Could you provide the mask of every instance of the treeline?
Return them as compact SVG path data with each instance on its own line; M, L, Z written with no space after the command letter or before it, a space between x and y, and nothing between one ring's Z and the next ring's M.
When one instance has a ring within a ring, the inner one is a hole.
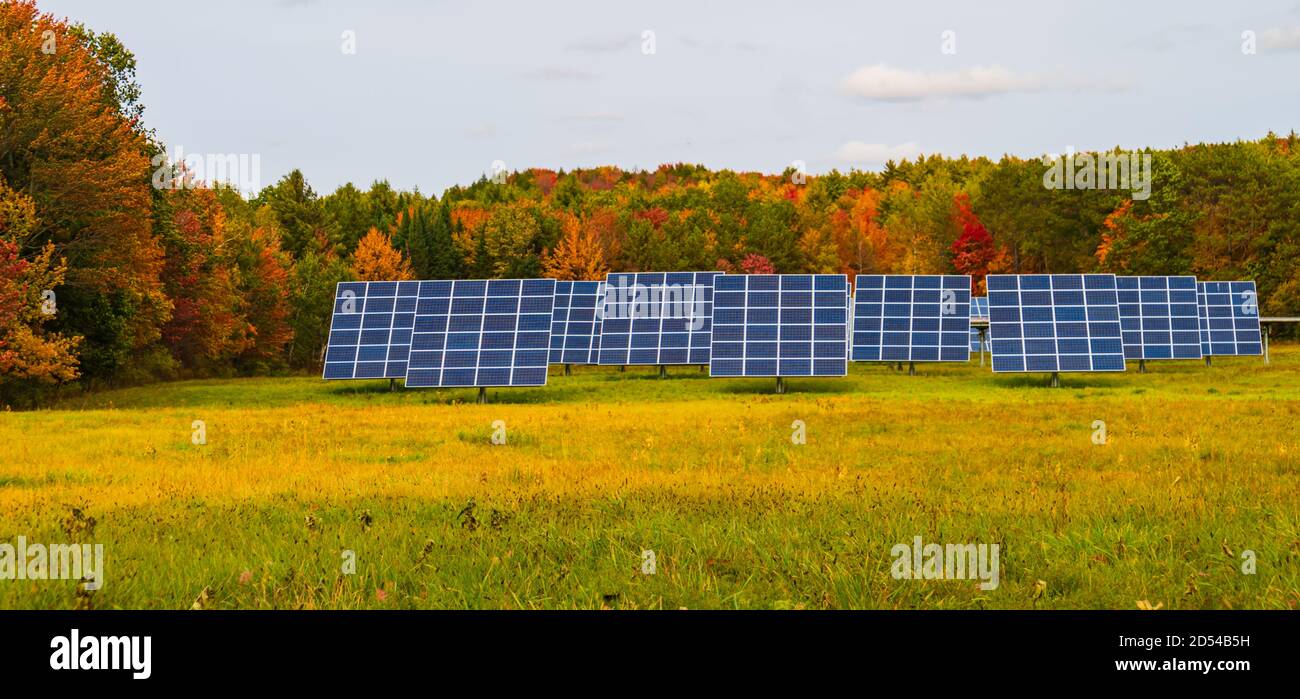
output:
M54 19L25 0L0 4L0 404L31 404L52 387L72 382L87 386L193 376L270 373L318 368L336 282L357 279L525 277L600 279L607 271L720 270L731 272L970 273L979 285L986 273L1105 271L1127 274L1194 274L1205 279L1256 279L1264 314L1300 313L1300 158L1297 135L1153 151L1150 197L1136 200L1127 189L1050 189L1043 183L1047 167L1039 158L926 158L889 164L880 172L756 174L677 164L634 173L611 167L567 172L533 169L451 188L439 196L395 190L384 181L318 195L298 170L249 198L226 186L201 187L181 164L165 163L165 146L144 124L133 55L114 37Z

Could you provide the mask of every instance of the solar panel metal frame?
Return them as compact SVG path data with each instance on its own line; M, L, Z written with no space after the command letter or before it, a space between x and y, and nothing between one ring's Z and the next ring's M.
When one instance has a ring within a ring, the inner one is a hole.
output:
M1198 310L1201 351L1203 356L1258 356L1263 354L1262 333L1260 326L1256 285L1254 281L1220 281L1216 282L1198 282Z
M761 377L846 376L848 361L848 279L844 274L789 274L785 275L725 275L715 280L713 328L710 368L710 377Z
M422 281L420 285L406 383L407 387L477 387L544 386L548 376L550 337L556 279L495 279L487 280Z
M409 281L358 281L337 283L322 378L328 380L371 379L405 379L419 282Z
M555 301L553 308L549 356L550 364L586 364L594 362L603 313L605 283L601 281L577 281L561 280L556 282Z
M1194 276L1116 276L1122 337L1126 359L1138 360L1198 359L1202 357L1200 338L1198 291L1197 281Z
M1124 371L1126 367L1120 328L1117 287L1114 274L1070 274L1062 275L1032 274L1028 275L990 275L986 278L989 302L992 367L995 373Z
M598 365L708 365L710 354L712 305L715 279L723 274L719 272L642 272L638 273L611 273L607 275L598 349ZM664 317L665 309L673 300L663 290L670 287L681 289L681 302L689 311L670 310L668 317ZM651 317L636 304L650 304L658 295L658 308ZM638 289L644 289L645 298L641 297Z
M971 296L970 316L970 321L979 320L987 321L988 317L988 300L987 296ZM980 345L980 329L973 326L969 330L970 338L969 353L979 353L983 350Z
M852 319L853 329L850 358L854 361L917 362L969 362L969 353L971 279L969 275L858 275L855 280L855 293Z

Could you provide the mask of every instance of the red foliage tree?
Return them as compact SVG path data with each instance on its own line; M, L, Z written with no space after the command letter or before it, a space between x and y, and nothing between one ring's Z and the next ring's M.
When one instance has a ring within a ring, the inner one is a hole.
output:
M981 293L985 287L985 277L997 255L993 239L983 224L971 209L969 196L965 193L958 193L954 199L954 204L956 208L955 219L962 232L952 245L953 263L954 267L959 273L972 275L972 293Z
M754 253L750 253L743 258L739 266L742 273L749 274L776 274L776 269L769 259L762 255Z

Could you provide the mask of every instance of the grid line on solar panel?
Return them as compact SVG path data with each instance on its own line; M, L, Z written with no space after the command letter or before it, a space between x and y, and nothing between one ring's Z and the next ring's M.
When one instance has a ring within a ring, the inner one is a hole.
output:
M557 281L552 320L549 361L553 364L587 364L592 362L594 357L595 341L599 334L601 312L597 313L597 306L603 303L604 281Z
M1191 276L1119 276L1116 277L1123 345L1126 358L1140 360L1175 359L1198 359L1201 355L1196 277Z
M598 363L604 365L672 365L709 363L714 281L721 272L671 272L667 273L612 273L607 276L604 290L605 296L598 343Z
M970 319L973 321L977 319L987 321L988 317L988 300L986 296L978 296L971 299ZM970 346L969 351L972 353L978 353L982 351L980 344L980 329L973 326L970 329Z
M749 377L842 376L847 374L848 283L846 275L722 275L715 281L712 347L710 377Z
M969 361L970 305L970 277L965 275L857 275L855 282L852 346L852 360L857 361L907 361L912 362Z
M552 279L510 279L506 280L465 280L420 282L406 383L408 387L503 386L543 386L547 378L551 323L556 282Z
M1123 371L1125 367L1115 277L1109 274L1039 275L989 275L986 279L989 299L990 347L994 372L1062 372Z
M1254 281L1233 281L1229 282L1198 282L1199 327L1201 351L1204 356L1243 356L1262 355L1263 351L1258 309L1258 299Z
M408 281L341 282L337 286L323 373L323 379L405 378L419 282Z

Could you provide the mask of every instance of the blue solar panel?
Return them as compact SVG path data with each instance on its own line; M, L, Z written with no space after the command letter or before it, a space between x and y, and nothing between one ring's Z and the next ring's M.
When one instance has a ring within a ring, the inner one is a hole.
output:
M1115 276L1109 274L1037 275L989 275L987 279L990 321L990 344L994 372L1066 372L1123 371L1125 367Z
M653 365L708 364L709 359L714 280L722 274L718 272L673 272L669 273L612 273L607 275L599 344L599 365Z
M546 384L552 314L556 282L552 279L514 279L506 280L420 281L406 384L408 387L497 386L540 386Z
M712 347L710 375L716 377L761 376L771 377L816 376L844 376L847 372L848 285L846 275L722 275L715 282Z
M1201 351L1206 356L1262 355L1262 339L1258 311L1258 304L1255 281L1235 281L1230 282L1202 282L1198 284L1199 298L1199 322Z
M988 317L988 299L985 295L971 298L970 319L987 321ZM970 327L970 346L969 351L972 353L978 353L982 351L980 344L980 330L976 327Z
M593 350L595 338L599 337L600 321L596 308L603 303L604 282L594 281L557 281L551 331L549 361L553 364L591 364L596 356Z
M1137 360L1176 359L1196 359L1202 356L1200 343L1196 278L1192 276L1118 276L1117 282L1122 338L1126 358Z
M410 281L374 281L370 282L342 282L337 285L323 375L325 379L405 378L419 282Z
M852 360L857 361L969 361L970 303L970 277L959 275L857 275L853 319Z

